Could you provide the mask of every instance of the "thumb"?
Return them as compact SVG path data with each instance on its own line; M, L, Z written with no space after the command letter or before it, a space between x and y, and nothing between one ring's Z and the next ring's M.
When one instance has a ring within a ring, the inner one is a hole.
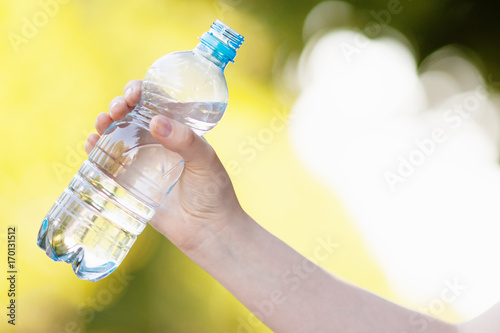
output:
M150 122L150 131L154 138L163 146L169 150L179 154L184 159L186 166L199 169L205 169L213 163L216 156L215 152L211 146L201 137L196 134L187 126L157 114Z

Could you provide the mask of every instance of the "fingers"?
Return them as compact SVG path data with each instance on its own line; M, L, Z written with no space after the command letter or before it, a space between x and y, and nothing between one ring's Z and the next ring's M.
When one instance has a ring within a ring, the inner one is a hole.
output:
M109 114L111 118L115 121L121 120L123 118L133 109L126 104L124 97L120 96L114 98L111 102L109 106Z
M155 116L150 123L150 131L154 138L167 149L177 153L183 158L186 163L186 167L189 167L199 169L205 169L213 164L218 159L213 149L204 139L197 135L188 127L177 122L170 120L163 116Z
M91 150L92 150L99 139L99 135L94 133L91 133L88 137L88 138L85 144L85 150L87 154L90 154Z
M141 91L142 80L133 80L129 82L125 85L124 92L124 99L128 106L132 108L136 106L139 100Z
M100 113L96 119L95 123L95 127L99 135L102 135L106 130L113 122L114 121L109 114L105 113Z
M109 106L109 114L102 113L96 118L95 127L98 133L89 135L85 147L86 152L89 153L92 149L99 138L109 127L114 122L123 119L128 113L132 111L139 101L141 92L142 80L135 80L128 82L124 89L124 96L118 96L112 100Z
M131 111L132 111L137 104L140 98L141 90L142 80L135 80L128 82L124 89L124 96L118 96L112 100L109 106L109 111L111 118L115 121L121 120L123 118Z

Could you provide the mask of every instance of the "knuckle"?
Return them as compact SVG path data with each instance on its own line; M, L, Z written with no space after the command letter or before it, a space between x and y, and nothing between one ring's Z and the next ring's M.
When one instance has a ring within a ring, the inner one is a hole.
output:
M196 134L192 131L190 130L186 127L184 127L183 130L183 136L182 140L183 144L185 147L189 147L193 146L196 141Z

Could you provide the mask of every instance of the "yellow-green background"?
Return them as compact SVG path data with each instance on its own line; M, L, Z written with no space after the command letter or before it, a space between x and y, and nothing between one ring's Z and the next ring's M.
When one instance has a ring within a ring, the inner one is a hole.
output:
M13 328L7 322L6 240L7 226L15 226L17 231L17 332L235 332L241 321L248 322L249 312L223 288L150 227L146 228L118 270L109 277L96 283L78 280L68 264L52 262L36 244L36 237L42 219L86 157L83 145L97 115L106 111L110 100L121 93L128 80L142 78L151 63L164 54L174 51L193 49L199 37L217 17L246 37L235 63L227 68L226 73L230 94L230 103L224 120L207 137L226 165L231 161L238 163L240 169L231 173L237 193L244 207L258 222L306 256L313 256L319 238L331 237L340 247L319 265L355 284L397 301L335 195L319 183L298 161L288 143L286 129L274 131L273 139L252 159L238 151L238 147L268 127L276 113L288 113L293 103L294 95L281 89L274 84L287 52L301 52L303 19L317 1L200 1L133 1L66 0L61 2L28 0L18 1L1 0L0 7L0 293L0 332ZM16 45L12 39L22 35L23 26L44 10L41 3L57 3L53 15L30 37ZM432 1L410 14L418 18L431 10ZM117 276L130 278L117 290ZM251 328L255 332L269 332L262 324ZM448 309L443 318L454 318ZM384 2L371 2L383 6Z

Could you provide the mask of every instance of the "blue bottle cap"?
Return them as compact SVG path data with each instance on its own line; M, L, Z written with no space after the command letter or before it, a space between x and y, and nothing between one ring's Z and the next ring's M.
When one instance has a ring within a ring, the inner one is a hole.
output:
M213 50L217 54L218 58L222 59L226 58L226 62L230 61L234 63L234 59L236 55L236 51L240 46L245 38L219 20L216 20L211 27L209 31L204 33L199 39L203 44Z

